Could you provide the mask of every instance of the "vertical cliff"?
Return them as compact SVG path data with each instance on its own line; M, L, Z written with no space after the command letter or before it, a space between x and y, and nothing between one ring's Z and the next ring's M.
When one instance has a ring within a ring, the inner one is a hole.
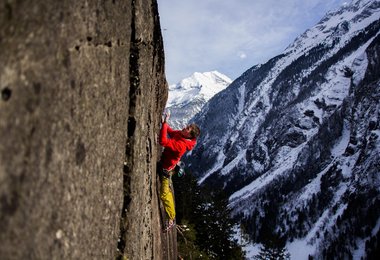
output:
M175 259L175 245L167 246L175 238L175 234L162 234L157 185L156 166L159 150L156 139L160 116L167 97L167 85L164 73L164 55L156 0L108 1L36 1L4 1L0 5L0 159L0 254L3 259L114 259L122 254L128 259Z

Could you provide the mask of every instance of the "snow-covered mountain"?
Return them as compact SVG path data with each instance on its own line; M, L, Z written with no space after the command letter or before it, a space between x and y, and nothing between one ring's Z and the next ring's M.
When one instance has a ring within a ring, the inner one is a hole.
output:
M186 160L203 185L209 185L216 189L222 189L229 195L234 216L241 221L253 242L280 241L286 244L294 259L307 259L309 255L317 259L351 259L369 258L380 251L380 48L380 0L355 0L335 11L330 12L315 26L296 39L283 53L264 64L256 65L244 73L227 88L209 101L193 120L200 125L202 132L200 143ZM302 253L299 248L306 249Z
M189 77L182 80L177 84L169 86L169 94L166 108L170 110L171 113L170 124L174 129L179 129L183 128L194 115L199 112L206 102L210 100L215 95L226 88L232 81L230 78L223 74L216 71L202 73L196 72Z

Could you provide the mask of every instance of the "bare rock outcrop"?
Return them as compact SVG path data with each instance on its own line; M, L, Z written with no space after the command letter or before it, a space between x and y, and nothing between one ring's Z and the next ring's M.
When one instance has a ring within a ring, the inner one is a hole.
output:
M4 1L0 6L0 229L0 254L2 259L113 259L123 256L128 259L176 259L175 231L166 235L161 232L162 225L157 188L156 164L159 154L156 137L159 129L160 116L167 98L167 85L164 73L164 54L156 0L106 1L52 1Z

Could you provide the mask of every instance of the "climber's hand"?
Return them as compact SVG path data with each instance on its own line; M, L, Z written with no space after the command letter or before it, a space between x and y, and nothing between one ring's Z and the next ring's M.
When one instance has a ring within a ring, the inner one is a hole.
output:
M169 120L170 116L170 111L168 110L162 118L162 123L167 122Z

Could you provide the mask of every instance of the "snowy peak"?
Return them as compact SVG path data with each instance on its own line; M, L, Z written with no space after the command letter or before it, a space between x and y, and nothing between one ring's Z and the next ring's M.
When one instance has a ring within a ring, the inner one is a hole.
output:
M174 88L178 88L185 89L197 87L204 85L205 86L211 87L216 86L214 87L219 87L219 85L225 85L226 83L230 84L232 81L230 78L225 75L220 73L217 71L212 71L210 72L206 72L202 73L198 72L193 73L191 76L182 80L174 86Z
M177 106L180 105L184 105L197 98L203 98L206 102L219 92L225 89L232 81L230 78L223 74L216 71L212 71L210 72L203 72L205 73L196 72L189 77L182 80L178 83L169 87L169 95L168 100L167 107Z
M202 73L196 72L189 77L182 80L175 85L169 86L169 95L166 108L171 111L171 118L170 122L172 127L177 129L181 128L188 123L188 122L195 114L199 112L204 105L214 96L221 91L227 88L227 87L232 81L228 76L216 71Z

